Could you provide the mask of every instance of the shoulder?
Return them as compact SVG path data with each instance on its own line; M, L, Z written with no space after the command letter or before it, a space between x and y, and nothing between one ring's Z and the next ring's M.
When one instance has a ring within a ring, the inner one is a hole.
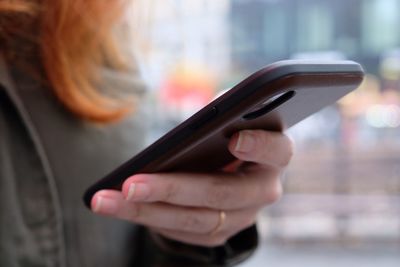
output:
M40 145L54 164L58 160L62 169L66 166L71 169L76 165L82 164L81 169L85 169L88 176L90 172L94 172L92 176L98 176L137 153L144 145L148 124L146 106L144 102L146 98L145 87L137 72L125 73L105 68L100 71L102 78L101 89L110 92L133 91L135 97L139 98L135 103L134 112L118 123L107 125L98 125L82 121L72 115L60 105L47 87L19 69L6 64L0 57L0 83L16 108L24 125L29 129L29 133ZM94 168L95 164L99 167Z

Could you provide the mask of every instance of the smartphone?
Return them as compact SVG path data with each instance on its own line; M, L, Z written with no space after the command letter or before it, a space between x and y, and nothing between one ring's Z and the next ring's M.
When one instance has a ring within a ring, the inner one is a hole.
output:
M334 103L339 99L358 87L363 80L364 72L360 64L350 61L316 61L288 60L274 63L259 70L207 105L188 119L170 131L144 150L129 160L87 189L84 195L84 202L89 208L91 199L96 192L103 189L120 189L125 179L138 173L175 172L208 172L218 170L235 160L227 148L229 140L234 133L246 129L261 129L271 131L283 131L323 108Z

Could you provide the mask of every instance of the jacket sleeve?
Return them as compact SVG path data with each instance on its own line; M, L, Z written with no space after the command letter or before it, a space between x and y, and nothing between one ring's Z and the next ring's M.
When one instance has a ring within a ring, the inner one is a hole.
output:
M140 266L153 267L181 267L185 266L208 267L228 267L237 265L250 257L257 247L258 243L258 234L255 224L237 234L228 240L224 245L212 248L190 245L165 238L146 229L142 238L142 260L147 263L142 262Z

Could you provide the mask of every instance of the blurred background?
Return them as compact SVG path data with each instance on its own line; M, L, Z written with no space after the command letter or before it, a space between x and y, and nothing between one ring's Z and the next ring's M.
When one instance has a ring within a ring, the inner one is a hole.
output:
M249 74L267 64L284 59L350 59L361 63L368 74L362 86L336 104L309 118L288 131L296 142L296 154L284 178L285 196L276 204L267 208L260 214L259 227L261 234L261 244L255 256L241 266L400 266L400 1L396 0L202 0L152 0L143 5L150 18L145 26L134 29L142 38L136 43L141 47L137 52L143 74L151 89L155 118L149 143L206 104L218 93L234 85Z

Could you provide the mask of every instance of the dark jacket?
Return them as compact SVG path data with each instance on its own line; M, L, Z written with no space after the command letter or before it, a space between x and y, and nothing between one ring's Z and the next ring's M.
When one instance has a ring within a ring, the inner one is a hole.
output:
M127 222L96 216L83 205L82 194L88 186L139 151L144 145L146 118L143 104L137 107L135 113L118 123L105 126L84 122L73 116L64 109L45 85L26 73L23 68L13 64L0 57L0 266L14 267L27 266L72 266L76 267L109 266L176 266L219 265L224 266L247 257L257 243L256 233L254 227L247 230L232 239L226 246L210 249L190 246L151 235L146 229ZM144 87L137 74L122 74L105 68L102 72L104 90L111 85L116 88L134 90L137 98L142 101L145 96Z

